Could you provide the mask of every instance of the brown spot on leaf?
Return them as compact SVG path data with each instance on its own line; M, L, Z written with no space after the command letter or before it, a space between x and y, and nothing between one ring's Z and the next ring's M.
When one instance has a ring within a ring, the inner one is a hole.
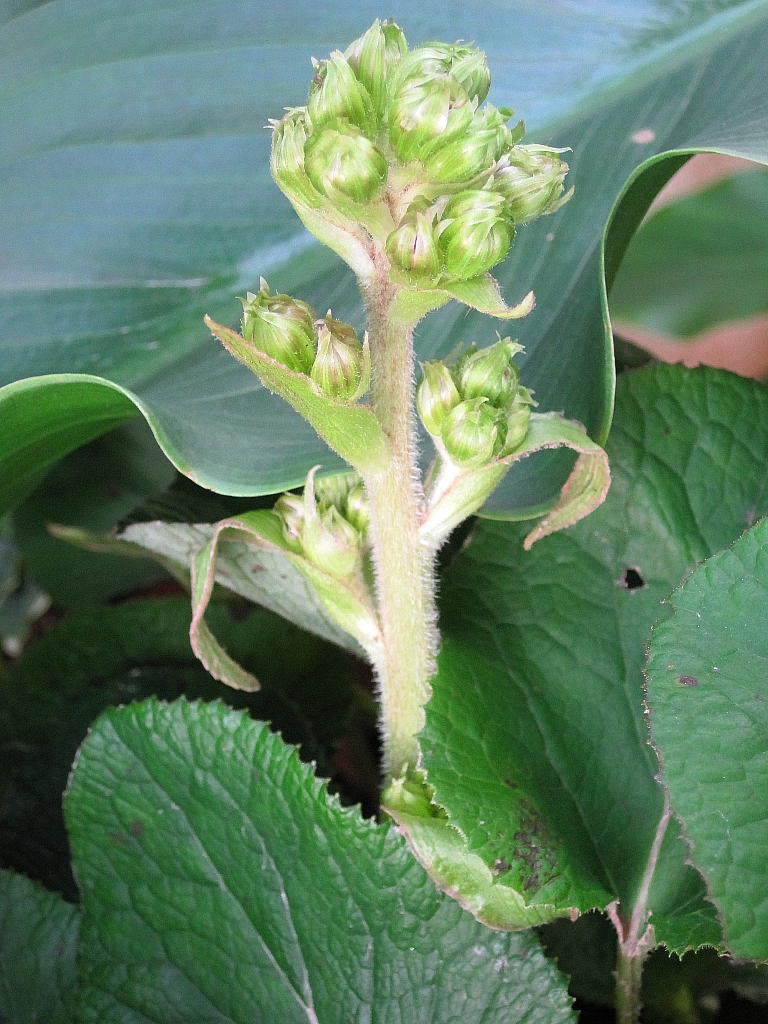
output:
M492 870L494 875L498 876L505 873L511 869L511 864L503 858L499 858L493 862Z
M678 683L682 686L689 687L696 687L698 684L698 678L688 675L680 675L677 679Z
M136 820L132 820L129 827L129 831L131 835L135 838L139 837L143 834L144 830L144 826L140 821Z
M552 881L557 875L557 861L555 853L556 845L539 814L528 801L522 800L520 804L520 828L514 833L515 847L515 860L527 870L521 880L522 890L535 890Z
M128 840L126 835L122 833L113 831L108 833L108 839L113 843L119 845L127 845Z

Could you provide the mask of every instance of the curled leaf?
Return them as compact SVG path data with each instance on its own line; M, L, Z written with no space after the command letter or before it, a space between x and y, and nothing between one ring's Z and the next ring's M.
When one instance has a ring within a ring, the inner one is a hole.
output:
M442 462L430 489L428 513L421 527L422 542L428 547L437 549L457 525L469 516L479 511L506 474L512 464L540 450L567 447L577 452L579 457L554 506L539 522L525 539L524 546L527 551L538 539L574 524L598 507L604 500L610 484L610 470L606 452L588 437L583 425L551 412L542 414L531 413L527 434L522 444L510 455L477 468L451 467Z
M290 549L285 539L279 518L271 511L260 510L220 521L214 526L210 539L193 557L191 573L193 618L190 628L190 641L195 654L214 677L237 689L250 690L259 689L257 680L233 661L223 649L207 627L204 617L217 576L217 564L220 543L237 538L255 548L276 554L287 563L286 568L297 569L307 584L307 601L334 626L347 632L372 662L376 662L379 655L379 628L375 613L370 603L354 584L339 580Z
M466 281L457 281L441 284L439 288L422 290L410 287L402 287L397 297L394 313L405 322L415 323L427 313L444 305L452 299L456 300L483 313L501 319L514 319L521 318L529 314L535 306L535 295L530 290L519 303L509 307L504 300L498 282L490 273L486 273Z
M392 782L383 795L385 809L398 825L398 831L404 836L417 860L421 863L441 890L453 898L479 921L489 927L503 931L521 930L545 923L557 917L574 915L571 908L542 903L528 904L522 894L503 882L503 877L508 865L500 861L492 871L477 854L470 851L462 833L444 816L423 811L416 814L412 795L413 783ZM405 792L406 785L411 792Z

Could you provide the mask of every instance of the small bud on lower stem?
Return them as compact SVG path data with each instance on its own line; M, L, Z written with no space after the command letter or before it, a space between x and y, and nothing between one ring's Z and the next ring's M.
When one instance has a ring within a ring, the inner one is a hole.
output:
M423 378L417 390L416 402L420 419L430 434L438 437L441 433L443 424L447 416L462 400L450 370L440 361L431 361L422 365Z

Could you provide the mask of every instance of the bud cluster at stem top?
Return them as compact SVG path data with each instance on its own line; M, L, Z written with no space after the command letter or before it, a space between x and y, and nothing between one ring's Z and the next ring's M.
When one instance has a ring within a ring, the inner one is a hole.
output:
M520 385L520 373L513 359L523 348L510 338L503 338L493 345L479 350L471 347L451 369L439 360L423 364L423 377L417 391L417 406L421 420L433 438L442 456L462 468L476 468L511 454L522 444L527 432L532 406L536 404L529 389Z
M361 573L363 555L368 543L369 507L362 481L356 473L346 473L333 477L314 481L315 470L311 470L303 494L286 493L279 498L273 509L281 521L284 535L290 547L321 569L337 579L348 579Z
M490 76L484 52L465 44L429 43L410 50L402 30L393 21L377 21L343 53L336 51L316 66L306 106L290 109L282 119L274 122L271 168L276 182L296 206L337 224L340 218L363 228L376 245L385 247L396 274L412 286L433 287L442 282L468 280L481 274L505 258L517 225L554 211L570 196L562 191L567 168L556 149L521 144L523 125L509 126L513 111L483 103L490 87Z
M242 336L260 351L295 371L309 376L327 396L347 402L354 402L367 391L370 384L370 355L367 340L361 344L353 327L333 318L330 311L320 320L307 303L284 294L270 295L266 281L262 277L259 293L248 292L243 304Z

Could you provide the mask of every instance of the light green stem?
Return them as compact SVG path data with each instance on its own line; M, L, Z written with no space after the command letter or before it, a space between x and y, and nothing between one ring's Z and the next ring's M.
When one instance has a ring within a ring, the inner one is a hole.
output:
M616 989L616 996L615 1000L617 1024L638 1024L642 1007L641 993L643 966L646 951L638 953L626 951L623 943L619 942L617 954Z
M608 915L616 930L618 940L615 1003L617 1024L638 1024L642 1008L642 976L644 960L655 943L654 929L649 923L649 894L671 815L669 796L665 794L662 813L657 826L629 920L623 920L618 911L618 902L612 903L607 909Z
M437 634L434 598L433 555L420 544L419 531L425 503L417 467L414 404L412 328L396 321L391 312L396 291L383 268L363 287L372 359L371 408L379 420L390 447L390 462L384 471L364 477L371 509L371 533L383 651L379 671L381 722L385 777L396 778L419 763L419 746L416 738L424 723L424 706L430 694L429 681L433 673Z

